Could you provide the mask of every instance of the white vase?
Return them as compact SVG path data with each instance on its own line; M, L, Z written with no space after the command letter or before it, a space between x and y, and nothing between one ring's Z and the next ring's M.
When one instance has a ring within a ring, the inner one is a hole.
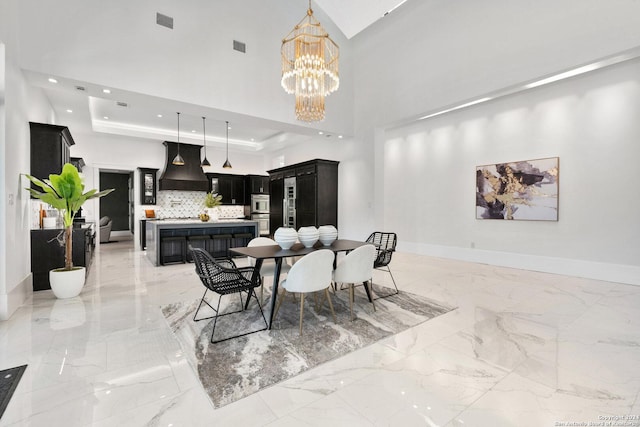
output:
M213 207L215 208L205 208L205 212L209 215L209 222L213 221L217 221L219 218L219 208L217 207Z
M49 274L49 279L52 291L56 297L61 299L74 297L80 294L85 282L86 267L75 267L69 271L62 269L51 270Z
M282 249L290 249L296 242L298 236L296 230L292 228L280 227L275 231L274 235L274 239Z
M337 229L331 225L324 225L319 227L319 241L325 246L329 246L337 239L338 233Z
M312 247L318 240L319 236L319 232L317 228L312 226L302 227L298 230L298 238L303 245L307 248Z

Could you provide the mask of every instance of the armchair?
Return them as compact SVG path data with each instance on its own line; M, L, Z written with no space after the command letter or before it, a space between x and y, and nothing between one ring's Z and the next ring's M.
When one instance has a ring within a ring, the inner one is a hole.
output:
M105 243L109 242L112 225L112 220L107 216L103 216L100 220L99 225L100 243Z

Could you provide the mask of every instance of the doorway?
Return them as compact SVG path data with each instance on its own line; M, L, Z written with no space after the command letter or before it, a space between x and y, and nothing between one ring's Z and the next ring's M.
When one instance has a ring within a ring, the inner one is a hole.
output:
M115 189L108 197L100 198L100 214L102 217L107 216L112 219L112 233L116 235L128 235L134 233L134 215L133 210L134 206L133 195L133 172L129 171L110 171L100 170L99 183L100 181L100 191L111 188Z

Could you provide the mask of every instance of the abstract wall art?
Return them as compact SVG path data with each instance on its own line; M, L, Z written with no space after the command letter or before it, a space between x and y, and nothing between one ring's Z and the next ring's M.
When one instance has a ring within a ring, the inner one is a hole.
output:
M559 157L547 158L480 166L476 167L476 219L535 220L558 221L558 201Z

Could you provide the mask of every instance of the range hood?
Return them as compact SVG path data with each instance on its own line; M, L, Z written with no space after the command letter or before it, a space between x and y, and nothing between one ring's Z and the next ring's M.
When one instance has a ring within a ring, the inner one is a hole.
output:
M202 146L198 145L180 143L180 155L183 157L185 164L181 166L171 164L172 160L178 153L178 143L167 141L163 142L166 147L167 156L165 169L159 181L159 190L208 191L208 180L201 167L201 159L200 154Z

